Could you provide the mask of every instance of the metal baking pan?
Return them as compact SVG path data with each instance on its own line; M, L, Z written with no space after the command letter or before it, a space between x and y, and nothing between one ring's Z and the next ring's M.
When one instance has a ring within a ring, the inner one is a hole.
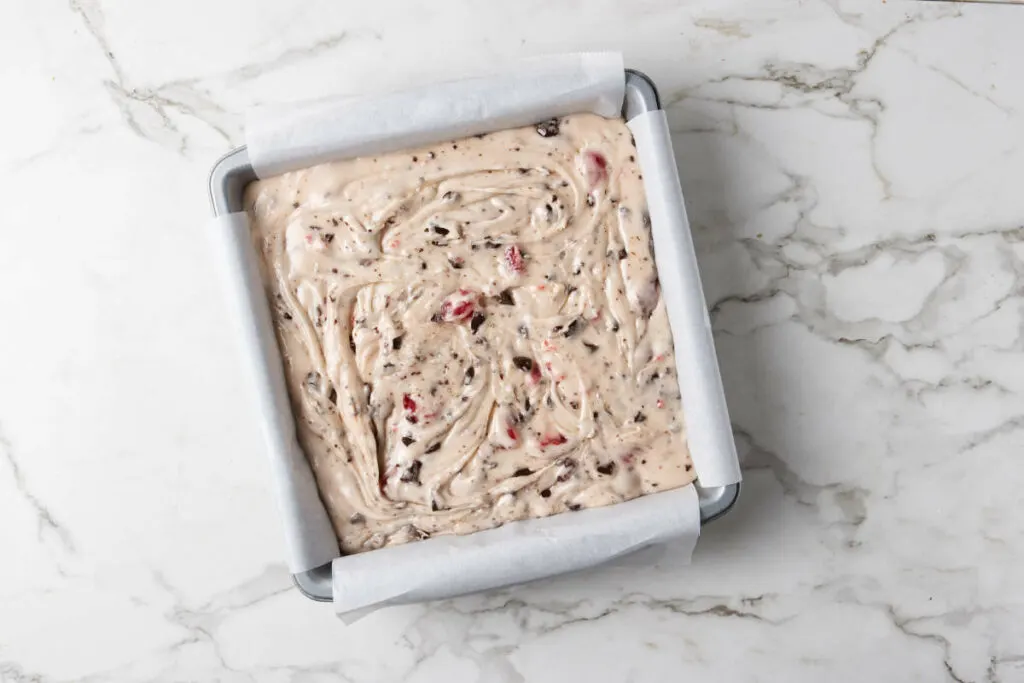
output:
M244 211L242 199L245 187L257 177L250 163L246 147L242 145L216 161L210 175L209 187L212 206L215 216ZM660 109L660 100L653 82L643 73L633 70L626 70L625 85L625 95L622 112L626 120L649 111ZM695 484L698 493L701 522L702 526L722 516L730 510L738 498L740 487L739 483L715 487L701 487L698 479ZM296 586L307 597L313 600L326 602L332 600L332 566L328 563L312 570L292 575Z

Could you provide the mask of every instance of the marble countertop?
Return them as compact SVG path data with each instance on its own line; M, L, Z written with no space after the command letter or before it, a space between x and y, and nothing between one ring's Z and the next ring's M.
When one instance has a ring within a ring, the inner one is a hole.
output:
M874 0L545 3L425 3L12 0L0 10L0 279L0 681L592 681L1024 681L1024 190L1024 8ZM441 603L384 610L348 627L292 589L255 418L205 238L208 169L218 156L241 142L241 111L255 103L388 88L518 56L578 49L617 49L658 84L668 109L746 479L740 505L705 530L691 566L679 566L671 547L610 568Z

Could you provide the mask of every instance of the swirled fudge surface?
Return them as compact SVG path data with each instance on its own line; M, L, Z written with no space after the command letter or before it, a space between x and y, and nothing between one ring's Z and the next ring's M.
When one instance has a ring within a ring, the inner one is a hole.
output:
M439 534L463 534L517 520L600 506L686 485L695 478L688 453L667 315L659 292L643 186L630 133L624 122L581 113L539 124L399 153L329 163L251 183L245 198L285 367L299 435L345 553L353 553Z

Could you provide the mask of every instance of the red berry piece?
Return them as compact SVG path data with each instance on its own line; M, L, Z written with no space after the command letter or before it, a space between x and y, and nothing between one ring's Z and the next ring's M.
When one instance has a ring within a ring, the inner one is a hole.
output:
M442 302L439 314L433 319L438 322L460 323L471 319L476 309L480 294L469 290L461 289L450 295Z
M584 150L580 157L580 163L582 167L582 171L589 189L593 189L605 183L608 178L608 162L606 157L599 152L592 150Z
M560 445L566 443L567 439L564 435L560 434L554 435L546 435L541 439L540 444L541 448L553 445Z
M505 249L503 265L505 269L509 274L514 275L525 272L525 265L522 253L520 249L517 245L511 245Z

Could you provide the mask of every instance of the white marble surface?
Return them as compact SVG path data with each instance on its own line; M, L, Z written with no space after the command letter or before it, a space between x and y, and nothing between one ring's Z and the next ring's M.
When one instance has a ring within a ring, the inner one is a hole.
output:
M6 0L0 4L0 536L0 682L141 680L310 681L1024 681L1024 190L1024 9L872 0L750 0L469 3ZM240 142L240 111L256 102L389 87L529 53L612 47L657 81L670 114L736 430L747 468L744 495L734 514L707 529L690 568L651 552L624 565L482 596L380 612L350 627L291 588L254 418L204 239L207 170L216 157Z

